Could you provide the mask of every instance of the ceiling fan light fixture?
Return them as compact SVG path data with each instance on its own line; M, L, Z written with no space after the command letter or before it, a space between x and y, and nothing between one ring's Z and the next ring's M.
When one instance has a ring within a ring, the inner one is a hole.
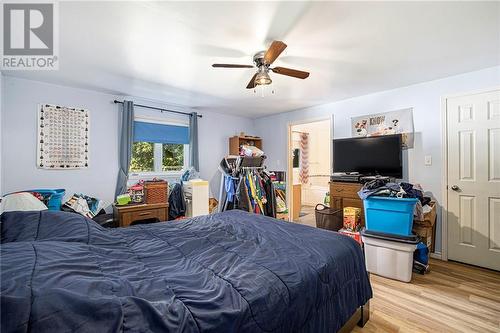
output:
M272 81L267 71L265 70L260 70L255 79L255 84L258 85L268 85L272 83Z

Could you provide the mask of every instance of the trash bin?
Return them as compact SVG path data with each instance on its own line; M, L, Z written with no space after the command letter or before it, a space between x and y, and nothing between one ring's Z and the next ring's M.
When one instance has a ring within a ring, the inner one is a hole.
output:
M333 231L337 231L341 229L343 225L342 213L342 209L334 209L326 206L322 204L316 204L315 210L316 226L319 228L325 229Z

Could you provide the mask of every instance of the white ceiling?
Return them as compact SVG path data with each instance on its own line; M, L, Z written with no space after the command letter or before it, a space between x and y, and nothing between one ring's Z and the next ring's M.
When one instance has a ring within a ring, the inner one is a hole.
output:
M414 2L137 2L60 2L60 71L8 72L9 75L164 101L172 104L251 117L256 117L306 107L489 67L500 65L500 2L429 2ZM310 78L302 80L271 73L275 94L263 97L245 88L253 73L254 69L215 69L210 66L214 62L251 64L253 53L265 49L273 39L283 40L289 46L274 65L311 71Z

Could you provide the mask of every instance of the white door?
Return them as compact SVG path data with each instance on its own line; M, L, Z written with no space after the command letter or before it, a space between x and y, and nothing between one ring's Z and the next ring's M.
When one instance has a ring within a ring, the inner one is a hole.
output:
M447 99L448 181L448 254L449 259L493 269L500 270L500 90L451 98Z

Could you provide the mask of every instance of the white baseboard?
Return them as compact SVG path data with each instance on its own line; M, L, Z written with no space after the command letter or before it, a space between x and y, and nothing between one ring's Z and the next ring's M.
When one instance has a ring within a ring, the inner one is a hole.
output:
M434 259L442 260L442 256L440 252L435 252L437 253L430 253L430 257Z

